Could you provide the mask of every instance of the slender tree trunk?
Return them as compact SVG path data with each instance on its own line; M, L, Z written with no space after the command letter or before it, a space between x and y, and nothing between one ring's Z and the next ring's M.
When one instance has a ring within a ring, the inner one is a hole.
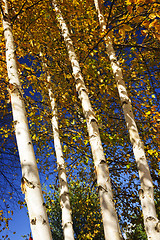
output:
M8 11L7 0L3 0L3 7L1 4L1 9L3 21L4 34L6 45L6 59L8 75L9 83L9 93L10 91L12 109L15 131L17 142L22 170L22 176L21 185L22 191L25 195L25 200L27 204L29 215L32 232L33 238L35 240L52 240L48 219L44 204L41 188L38 171L37 165L33 148L32 142L30 136L26 114L24 103L24 99L22 93L17 68L15 52L14 41L12 33L11 26L9 20Z
M148 240L155 240L160 239L160 223L158 219L156 214L156 210L154 200L154 193L152 180L148 164L146 158L143 144L140 138L134 117L132 109L131 101L128 96L125 84L123 78L122 71L117 60L113 47L111 38L108 35L105 39L105 42L108 56L110 60L113 73L117 86L126 123L129 133L130 140L132 144L133 148L134 155L136 160L137 166L138 171L141 183L141 189L139 190L139 194L143 213L145 229L147 234ZM95 6L98 13L99 22L101 27L102 31L106 31L106 25L103 14L102 14L100 9L99 0L94 0Z
M72 221L71 211L69 195L69 191L68 187L66 171L65 167L65 163L62 149L59 134L58 121L58 117L56 103L54 97L53 90L51 86L50 78L51 78L49 73L47 73L47 67L43 59L43 64L45 71L49 96L51 104L52 114L52 120L51 120L53 132L54 140L54 145L56 154L57 162L57 166L59 179L60 185L60 202L62 213L62 225L64 237L64 240L74 240L73 222Z
M120 234L120 230L115 208L113 200L113 196L109 174L109 170L106 162L100 137L97 121L94 114L87 92L87 91L81 72L79 64L74 49L72 40L71 40L69 32L61 13L61 12L57 5L55 0L53 0L52 5L56 14L57 19L59 23L61 30L68 52L72 67L73 73L74 79L75 77L76 89L82 104L82 108L86 119L89 136L89 139L91 147L96 171L97 175L97 182L99 191L101 210L102 208L102 215L104 228L105 238L107 240L121 240Z

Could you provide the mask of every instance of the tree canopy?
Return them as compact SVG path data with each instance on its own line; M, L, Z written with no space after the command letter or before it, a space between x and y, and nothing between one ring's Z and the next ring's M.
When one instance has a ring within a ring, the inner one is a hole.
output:
M101 32L95 7L94 1L74 0L58 0L57 2L69 30L91 102L99 128L106 159L109 166L115 204L122 232L126 231L130 224L135 225L142 217L138 193L140 183L127 128L125 122L115 80L112 71L110 61L107 55L104 38L109 35L112 40L116 55L123 72L123 77L127 87L127 91L132 103L133 110L141 139L144 143L144 147L155 189L159 186L160 160L158 154L160 140L159 89L159 83L160 17L159 3L155 0L100 1L101 9L105 19L107 27L105 32ZM96 188L95 178L96 179L86 122L77 92L68 54L55 12L52 7L51 1L35 0L8 0L10 24L13 32L18 68L29 125L37 161L41 175L58 188L57 179L56 159L54 149L51 121L52 116L46 76L40 54L43 54L44 61L47 65L47 70L51 77L50 86L52 87L57 106L60 136L69 182L74 229L78 239L91 239L91 233L94 240L102 231L97 193L92 190ZM1 119L0 124L1 139L0 162L0 175L6 185L10 188L9 193L1 185L3 201L12 201L12 194L20 189L11 183L17 174L19 175L18 152L15 144L14 129L11 112L10 97L7 90L9 83L5 60L5 43L2 24L0 22L0 73L1 77L0 108ZM54 239L56 239L56 234L62 235L62 231L57 226L56 219L60 219L60 212L49 212L50 215L58 214L52 218L56 220L52 223ZM60 211L58 204L58 192L53 197L53 206ZM0 214L0 220L6 223L8 218L2 216L5 209L2 203ZM97 210L96 216L92 216L94 206ZM158 201L157 191L154 200ZM86 205L80 204L80 201L85 201ZM98 219L98 223L93 220ZM3 5L0 1L2 10ZM79 224L81 228L77 229Z

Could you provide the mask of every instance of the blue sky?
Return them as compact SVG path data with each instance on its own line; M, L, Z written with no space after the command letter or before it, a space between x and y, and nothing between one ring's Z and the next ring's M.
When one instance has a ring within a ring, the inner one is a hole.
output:
M4 236L8 235L8 236L10 240L26 240L26 238L21 237L25 235L29 235L31 231L29 218L27 212L27 207L24 206L24 207L20 209L20 205L16 203L19 201L17 200L24 201L24 193L23 195L20 188L21 178L21 169L19 168L15 168L14 170L17 174L17 176L15 180L12 181L13 185L17 184L16 185L18 192L18 194L14 193L14 198L10 199L7 199L5 195L1 196L5 198L5 205L9 211L13 210L13 215L11 215L11 213L7 215L5 211L4 217L10 217L13 219L9 221L9 230L5 230L1 232L0 233L0 240L2 240L5 238L1 237ZM55 177L55 175L51 173L47 182L46 179L44 175L39 171L41 186L42 184L42 189L46 188L47 192L52 190L47 186L52 183ZM3 209L4 204L2 198L0 200L0 210ZM50 156L51 160L53 161L53 156ZM13 232L17 232L14 235ZM2 229L0 226L0 230ZM8 238L6 238L6 240L8 240ZM27 240L29 239L28 237Z
M0 239L2 239L2 235L7 234L9 236L10 240L20 240L25 238L21 237L30 233L30 227L29 220L27 214L27 208L25 207L21 209L17 206L14 210L14 215L13 213L12 219L9 223L9 230L6 230L1 233L0 234ZM13 234L14 230L16 233L17 234Z

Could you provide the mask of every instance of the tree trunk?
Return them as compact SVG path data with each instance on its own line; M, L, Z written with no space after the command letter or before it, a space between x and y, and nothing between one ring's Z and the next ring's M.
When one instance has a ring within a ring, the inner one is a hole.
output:
M30 136L29 130L22 91L20 84L17 68L15 52L14 41L11 26L9 20L8 11L7 0L3 0L3 6L1 6L1 9L3 20L4 35L6 44L6 59L8 75L9 83L9 89L11 100L12 110L16 136L22 170L22 174L21 185L22 191L25 195L25 200L27 204L29 215L32 232L33 238L35 240L52 240L48 219L46 212L43 198L41 188L38 171L37 165L33 148L32 142Z
M91 147L96 171L97 175L97 182L99 191L101 210L102 208L102 213L105 236L106 240L121 240L120 234L120 230L115 208L113 200L113 195L111 187L111 183L109 175L109 170L105 158L101 141L97 122L92 108L90 102L80 68L74 49L72 40L71 40L69 32L61 13L61 12L57 5L55 0L53 0L52 5L56 14L57 19L59 23L61 30L68 52L72 67L73 73L74 79L75 77L76 89L82 104L82 108L86 119L90 143Z
M145 156L144 147L139 135L132 109L131 101L128 96L125 84L123 78L122 71L117 60L113 47L111 38L108 35L105 39L105 42L108 56L110 60L113 73L117 86L126 123L129 133L130 140L133 147L133 150L137 165L137 167L141 183L141 190L140 188L139 193L143 214L144 220L144 224L147 234L148 240L155 240L160 239L160 223L158 219L156 214L156 210L154 200L154 193L152 179L150 173L149 167ZM98 0L94 0L95 5L98 15L100 25L102 32L106 32L106 24L103 16L100 9Z
M57 166L59 179L60 185L60 202L62 213L62 225L64 237L64 240L74 240L73 222L72 221L71 211L69 195L69 191L68 187L66 171L65 167L65 163L62 149L59 135L58 120L57 110L56 103L55 101L53 92L50 81L50 76L48 72L47 74L47 67L43 59L43 64L45 71L49 96L51 104L52 114L52 120L51 120L53 132L54 140L54 145L56 154L57 162ZM42 54L41 55L43 58Z

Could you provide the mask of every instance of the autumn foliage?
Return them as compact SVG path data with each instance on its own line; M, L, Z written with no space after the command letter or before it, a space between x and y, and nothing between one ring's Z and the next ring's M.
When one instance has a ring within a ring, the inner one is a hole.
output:
M141 224L143 233L144 229L139 198L140 182L136 165L130 141L126 124L122 109L125 103L120 101L117 85L109 56L107 52L105 40L110 37L118 63L123 73L123 79L126 85L127 93L131 102L136 124L142 141L154 187L158 188L160 172L160 161L158 153L160 145L159 83L160 17L159 3L154 0L99 1L101 12L105 18L106 29L102 31L93 1L78 0L58 0L57 4L60 9L70 35L85 84L84 90L89 98L95 115L91 122L96 122L99 130L106 161L109 167L115 205L122 233L126 233L131 226ZM16 60L21 88L21 97L24 102L29 129L40 174L42 178L47 180L53 194L49 194L43 188L48 214L52 217L52 212L56 208L60 211L58 203L58 193L60 186L58 182L58 173L51 119L53 118L53 111L47 89L52 89L52 96L56 103L60 141L62 147L70 192L71 199L72 217L81 218L73 221L73 227L79 239L101 239L97 237L102 230L102 220L100 220L100 207L98 197L98 192L100 188L96 183L97 178L96 171L92 158L94 154L89 143L91 136L88 132L86 113L83 108L77 86L78 80L72 72L72 66L61 27L58 21L58 15L52 5L52 1L32 0L8 0L8 10L9 20L14 39ZM5 54L6 50L3 25L1 21L0 26L0 72L1 76L0 107L0 138L1 142L0 159L0 174L2 181L0 200L2 203L0 211L1 231L9 227L8 223L13 213L12 208L8 209L7 205L16 191L20 194L20 189L17 185L17 174L20 182L21 178L19 171L18 152L14 135L15 123L12 119L10 78L8 79ZM4 1L0 1L2 18L4 18ZM19 205L23 205L24 198L20 195ZM157 210L158 195L156 191L155 200ZM54 222L51 222L51 228L55 233ZM4 189L4 182L8 186L9 192ZM97 209L98 215L94 214L93 206ZM85 224L87 214L90 225ZM11 171L6 169L12 163ZM80 225L79 230L74 222ZM50 82L46 81L49 74ZM13 203L18 200L13 197ZM85 204L79 202L83 199ZM13 158L17 159L13 164ZM97 230L93 229L95 225Z

